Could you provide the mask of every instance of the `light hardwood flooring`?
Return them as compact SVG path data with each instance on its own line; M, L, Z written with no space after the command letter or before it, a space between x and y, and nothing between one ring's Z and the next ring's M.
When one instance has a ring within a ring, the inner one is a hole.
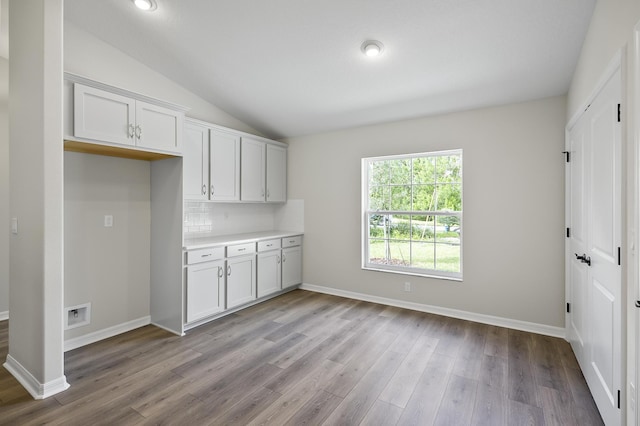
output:
M568 344L560 339L386 306L297 290L190 331L180 338L152 325L65 353L65 370L70 389L40 402L32 399L6 370L0 368L0 424L115 425L160 424L185 425L303 425L307 424L348 425L598 425L603 423ZM0 322L0 360L7 358L7 321Z

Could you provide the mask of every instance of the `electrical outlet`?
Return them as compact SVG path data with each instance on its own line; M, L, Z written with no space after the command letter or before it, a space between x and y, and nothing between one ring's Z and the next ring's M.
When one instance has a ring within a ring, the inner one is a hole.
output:
M105 215L104 218L104 227L113 227L113 216L111 215Z
M404 291L407 292L411 292L411 283L409 282L405 282L404 285Z

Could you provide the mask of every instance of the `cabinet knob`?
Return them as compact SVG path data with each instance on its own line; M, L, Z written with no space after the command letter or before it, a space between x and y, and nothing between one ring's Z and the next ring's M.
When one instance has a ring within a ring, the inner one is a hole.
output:
M214 195L214 191L215 189L213 185L211 185L211 195Z
M135 128L133 124L129 124L129 128L128 137L133 138L134 138L135 134Z
M141 138L142 130L140 125L136 125L135 130L135 136L139 139Z
M280 264L281 261L280 256L277 256L277 264Z
M227 276L230 276L231 274L231 266L229 266L231 265L227 266Z
M202 194L205 195L206 195L207 191L206 193L206 185L203 184L202 189Z
M282 254L282 262L285 262L286 261L286 257L285 254Z
M218 277L221 278L222 278L224 274L223 272L223 268L221 267L219 267L218 270Z

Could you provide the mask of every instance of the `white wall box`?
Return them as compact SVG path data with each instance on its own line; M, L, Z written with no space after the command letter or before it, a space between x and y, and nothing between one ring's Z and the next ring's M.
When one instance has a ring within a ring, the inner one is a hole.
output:
M184 115L186 108L90 80L65 72L65 106L67 113L65 123L65 150L94 153L97 149L99 154L136 158L136 154L129 154L121 148L167 155L182 155L182 146ZM109 150L106 146L114 148Z

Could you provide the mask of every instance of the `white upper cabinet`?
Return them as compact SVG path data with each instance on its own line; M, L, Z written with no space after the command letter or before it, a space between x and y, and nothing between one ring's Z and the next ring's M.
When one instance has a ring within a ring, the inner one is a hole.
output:
M167 108L141 101L136 101L136 124L135 129L136 145L142 148L146 148L178 153L182 152L183 117L178 113Z
M221 131L215 129L211 129L210 134L210 199L214 201L236 201L240 200L240 161L241 155L239 135Z
M74 135L78 137L126 145L135 145L135 100L124 96L75 83L74 94Z
M275 145L268 144L266 148L266 188L267 186L266 199L267 202L286 202L286 183L287 161L287 151L285 148Z
M177 106L175 110L166 106L175 106L158 100L155 104L151 98L139 95L140 100L133 93L95 82L96 87L76 82L73 86L73 108L67 111L73 112L73 139L90 143L118 145L143 151L159 152L173 154L182 154L182 146L184 110ZM78 81L79 77L72 77Z
M266 193L265 189L266 143L243 136L241 143L241 200L245 201L264 202Z
M263 138L189 118L186 122L184 133L183 163L184 177L184 200L207 200L219 202L239 202L243 203L264 202L280 203L286 202L287 154L286 145Z
M208 200L209 188L209 128L198 124L187 122L185 126L184 137L183 164L183 190L184 198L190 200Z

